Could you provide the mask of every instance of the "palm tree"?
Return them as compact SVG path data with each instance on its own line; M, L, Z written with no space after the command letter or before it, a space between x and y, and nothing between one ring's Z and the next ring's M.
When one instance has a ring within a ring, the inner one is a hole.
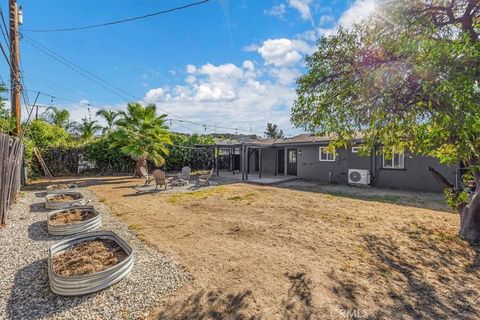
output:
M44 115L46 120L50 123L57 126L63 127L67 130L70 126L70 114L68 110L64 109L60 109L56 107L52 106L51 106L46 109L46 110Z
M98 123L98 121L94 120L93 121L86 118L82 118L82 123L76 125L75 130L83 141L89 141L93 139L98 131L102 129L102 128Z
M106 121L107 125L107 126L102 129L102 134L107 134L111 133L114 127L116 118L119 116L119 112L112 110L102 109L96 112L96 116L100 116L101 117Z
M165 114L158 116L156 114L156 107L153 103L145 107L138 103L132 104L129 103L126 112L120 111L120 118L116 121L117 130L112 133L114 140L112 147L119 147L122 152L130 156L137 161L135 176L140 176L140 167L146 167L147 159L152 161L158 166L164 165L165 161L164 156L169 154L168 145L173 144L168 130L168 126L165 125Z

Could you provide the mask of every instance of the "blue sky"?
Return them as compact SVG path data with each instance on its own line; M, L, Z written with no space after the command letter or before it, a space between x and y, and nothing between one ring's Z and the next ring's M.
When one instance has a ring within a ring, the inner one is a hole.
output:
M36 33L25 30L83 26L131 17L190 3L196 0L76 0L34 1L18 1L23 6L25 37L21 42L21 62L27 90L38 90L60 98L53 99L53 104L70 109L74 121L88 115L89 102L92 116L100 106L118 109L124 108L127 100L154 103L171 114L172 119L184 119L207 124L207 131L202 126L172 121L172 130L186 132L214 132L234 132L233 127L240 133L262 133L267 122L277 123L288 134L299 133L289 123L290 109L295 97L295 79L304 70L303 61L304 55L314 52L316 39L334 31L339 24L350 25L370 12L375 4L375 0L321 0L212 0L205 4L169 14L109 27L77 31L50 33ZM123 90L116 95L95 83L84 78L32 46L32 39ZM40 103L47 106L52 104L51 98L41 94ZM0 70L3 78L9 79L5 62ZM7 10L8 1L2 1L2 9ZM36 95L29 91L30 101Z

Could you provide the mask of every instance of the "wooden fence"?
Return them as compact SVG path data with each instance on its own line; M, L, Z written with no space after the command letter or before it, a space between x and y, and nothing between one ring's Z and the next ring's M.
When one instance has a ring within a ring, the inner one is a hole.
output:
M20 188L21 182L21 166L23 154L23 145L18 138L11 137L0 133L0 225L4 225L6 223L8 210L13 202Z

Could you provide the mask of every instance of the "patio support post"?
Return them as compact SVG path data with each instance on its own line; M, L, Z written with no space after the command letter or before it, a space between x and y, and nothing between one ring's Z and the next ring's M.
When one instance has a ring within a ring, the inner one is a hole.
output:
M259 179L263 178L262 177L262 148L259 148Z
M284 147L284 176L287 176L288 164L288 152L287 147Z
M250 162L249 160L250 156L249 149L250 149L248 145L246 148L246 164L245 168L246 166L245 175L245 180L248 180L249 162Z
M218 146L216 147L215 148L215 163L217 176L219 176L219 156L220 150Z
M235 172L235 163L236 151L236 147L232 147L233 154L232 157L232 173L234 176Z
M241 165L242 177L242 181L245 180L245 167L244 163L245 161L244 157L245 153L245 148L244 144L242 144L241 149L240 161Z
M277 162L278 160L278 148L273 149L275 150L274 163L274 176L277 176L278 166Z

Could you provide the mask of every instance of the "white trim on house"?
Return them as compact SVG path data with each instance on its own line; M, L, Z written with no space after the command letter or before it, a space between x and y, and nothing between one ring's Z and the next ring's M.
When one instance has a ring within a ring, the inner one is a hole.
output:
M386 159L384 154L383 156L382 154L383 162L383 166L381 167L388 169L404 169L405 167L405 157L403 153L393 153L391 159Z
M352 153L358 153L360 149L360 147L356 146L357 147L352 147L351 150Z
M336 160L336 153L331 153L325 150L329 147L319 147L319 161L322 162L335 162Z

